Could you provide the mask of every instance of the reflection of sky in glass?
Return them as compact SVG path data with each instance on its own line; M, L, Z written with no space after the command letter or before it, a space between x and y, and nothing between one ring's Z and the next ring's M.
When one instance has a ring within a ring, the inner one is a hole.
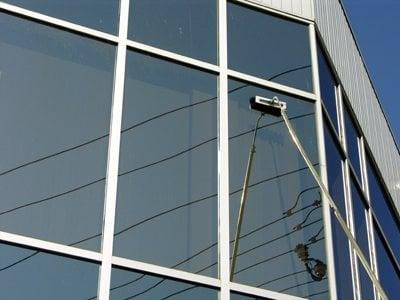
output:
M116 255L211 276L217 276L217 119L216 76L214 75L134 52L128 52L127 62L120 162L114 249Z
M0 164L0 188L2 196L0 207L0 226L7 231L99 251L102 219L108 140L115 49L111 45L1 13L0 30L2 41L0 60L1 69L0 92L1 103L0 118L0 134L6 142L1 145L0 154L3 159ZM77 243L95 235L95 237L84 243Z
M115 34L117 33L117 29L119 10L119 0L50 0L2 0L4 2L47 15L89 27L99 30Z
M359 135L356 129L352 119L347 111L347 107L344 110L344 117L346 137L347 149L348 155L350 159L350 162L356 173L361 183L361 176L360 161L358 143L358 139Z
M198 59L213 63L217 62L217 0L168 0L136 0L130 2L129 33L129 38L136 41Z
M342 170L342 157L336 141L331 130L325 120L324 128L325 146L327 164L328 180L328 188L333 200L338 207L340 213L343 218L346 219L346 207L344 195L343 175Z
M156 299L160 300L171 299L180 300L191 299L195 300L214 299L218 299L218 294L217 290L196 285L184 282L177 281L153 275L113 268L112 270L110 294L110 299L137 299L141 300L150 299Z
M236 267L233 280L237 282L293 295L302 296L317 294L314 299L324 299L326 293L319 293L327 290L326 276L320 281L313 280L294 250L299 243L308 245L309 257L318 259L326 263L324 248L324 236L322 224L322 211L319 205L320 198L319 189L299 152L291 140L283 119L266 115L261 120L256 140L256 150L249 185L248 199L245 207ZM249 149L252 141L252 133L258 113L248 109L249 99L253 96L258 95L270 98L277 95L281 101L287 101L289 117L314 164L318 166L318 159L315 140L314 107L312 103L268 90L231 80L229 84L229 91L237 90L229 94L230 184L230 216L231 250L233 246L242 187ZM291 208L292 214L285 213Z
M351 193L353 208L352 206L355 234L356 240L358 244L362 250L364 255L369 262L369 252L368 239L367 222L366 207L364 203L364 199L360 191L358 190L356 180L351 176Z
M353 292L352 277L350 256L349 247L349 243L347 237L343 231L341 226L337 220L335 215L331 213L332 234L333 242L333 246L335 266L336 286L336 291L339 299L353 299Z
M388 241L399 263L400 261L400 228L387 202L390 199L386 199L385 195L379 182L377 174L375 172L371 162L371 159L367 156L366 164L367 168L368 181L369 189L369 194L372 208L384 232L384 234Z
M96 264L60 256L53 255L45 253L9 245L0 244L0 255L1 259L0 268L0 277L1 299L23 300L28 299L58 299L62 300L79 299L88 299L91 295L96 295L97 291L98 270L99 266ZM25 257L29 258L14 265L11 264Z
M395 269L394 264L387 251L384 245L384 243L380 234L376 229L374 233L375 237L375 247L377 259L378 272L379 280L381 284L389 299L396 299L400 293L400 276L398 270Z
M320 86L321 98L330 118L333 123L336 130L338 133L338 125L336 103L336 97L335 88L336 84L329 66L320 48L318 48L318 62L319 72Z
M306 25L269 15L258 10L248 8L238 4L228 2L228 50L229 68L300 89L312 92L311 56L310 52L308 25Z

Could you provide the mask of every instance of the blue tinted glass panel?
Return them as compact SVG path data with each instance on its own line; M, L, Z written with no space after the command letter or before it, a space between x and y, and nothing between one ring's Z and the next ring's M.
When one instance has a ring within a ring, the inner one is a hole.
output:
M369 260L369 249L368 240L367 221L366 208L361 193L357 187L357 183L353 177L351 180L351 194L353 206L354 223L354 227L356 240L366 258Z
M323 103L334 126L338 133L338 124L336 104L336 93L335 91L336 83L333 76L329 66L323 54L321 49L319 47L318 52L318 60L320 87L321 96Z
M343 218L346 219L346 208L344 194L344 189L342 171L342 158L336 142L332 133L327 124L326 123L324 127L325 141L325 147L327 164L328 178L328 185L330 194L335 202Z
M129 50L127 57L120 157L114 248L115 255L210 276L217 276L218 267L217 260L218 247L217 240L218 233L217 202L217 79L215 75Z
M229 68L279 83L312 92L312 84L311 61L308 26L306 25L273 16L261 11L251 9L241 5L233 3L228 3L228 60Z
M361 299L364 300L374 300L374 290L373 285L368 275L368 274L362 265L360 261L358 261L359 280L360 286Z
M4 0L2 1L47 15L75 23L81 25L110 33L116 34L118 30L119 0Z
M361 174L360 163L359 150L358 141L359 135L349 113L348 112L346 107L344 110L344 117L346 137L347 149L348 155L350 159L350 162L356 173L360 181L361 181Z
M371 201L371 205L380 225L383 229L385 237L388 239L389 243L393 250L395 254L398 261L400 262L400 234L399 223L394 219L396 218L392 210L388 205L389 198L386 198L383 190L371 162L369 158L367 158L367 169L369 189L370 197Z
M349 243L347 238L335 216L332 212L331 214L332 226L332 232L334 256L335 265L336 285L336 289L337 295L339 300L346 300L353 299L353 292L352 277L350 256L349 247Z
M307 295L314 294L327 289L327 277L322 276L320 281L314 280L295 250L297 246L306 245L309 255L325 264L324 236L319 189L304 161L291 139L282 118L266 115L260 121L255 143L256 151L250 175L248 195L238 239L239 243L233 277L233 281L283 293L302 297ZM316 145L314 104L300 99L239 81L229 80L229 114L230 184L230 214L231 256L234 247L244 175L245 175L248 155L252 143L253 131L259 112L249 110L249 100L254 94L270 98L276 96L288 103L291 108L288 113L292 123L313 163L318 167L318 156ZM319 299L324 299L325 295L321 295Z
M129 33L129 38L136 41L198 59L213 63L217 63L217 5L216 0L133 0L130 4Z
M213 289L184 282L172 280L167 278L131 271L123 270L115 267L112 269L110 295L110 300L129 299L155 299L164 300L166 299L181 300L191 299L196 300L208 300L218 299L218 290Z
M2 199L0 203L0 224L1 230L28 236L94 250L100 250L109 129L113 83L115 46L9 15L0 13L0 63L1 69L0 92L0 139L5 141L0 148L0 187Z
M381 284L389 299L397 299L400 294L400 270L397 269L387 250L381 237L379 232L375 229L375 247L377 259L379 280Z
M1 299L14 300L39 299L58 299L62 300L81 299L88 299L97 294L97 288L98 272L99 266L96 264L55 255L20 247L0 244L0 277Z

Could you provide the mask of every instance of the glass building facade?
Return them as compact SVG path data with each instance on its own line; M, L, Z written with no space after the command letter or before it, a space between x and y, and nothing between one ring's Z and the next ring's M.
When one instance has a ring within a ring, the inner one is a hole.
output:
M0 4L0 148L0 281L3 299L396 299L400 293L400 239L398 214L344 90L312 21L281 13L247 1L205 0L89 0L60 1L3 0ZM320 187L292 139L282 118L249 109L249 101L253 96L276 97L287 103L288 117L312 164L326 185L333 203ZM250 174L246 204L242 207L243 184L257 119L254 159Z

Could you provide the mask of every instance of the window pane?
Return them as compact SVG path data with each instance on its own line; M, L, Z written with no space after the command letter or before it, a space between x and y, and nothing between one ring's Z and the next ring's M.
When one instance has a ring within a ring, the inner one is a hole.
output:
M217 119L217 79L214 75L134 52L128 52L125 89L117 203L114 250L115 255L215 277L218 269L217 260Z
M360 159L359 154L358 141L359 135L353 122L346 108L344 110L344 117L346 137L347 147L348 156L349 156L351 164L361 182L361 178Z
M395 265L390 256L385 246L381 236L379 232L375 229L375 244L377 260L379 281L381 282L381 284L389 299L397 299L400 293L400 270L396 269Z
M87 299L96 294L97 290L98 270L99 266L96 264L73 259L62 256L53 255L38 251L4 244L0 244L0 255L1 259L0 268L0 277L1 299L21 300L32 299L63 299L67 300L74 299Z
M339 300L344 300L353 299L353 292L352 277L350 256L349 249L349 242L338 221L337 220L335 215L331 212L332 229L332 233L334 256L335 265L336 285L336 289L337 295Z
M5 14L0 14L0 62L1 68L0 95L0 138L5 141L0 148L0 189L2 193L2 200L0 204L0 225L2 230L99 251L102 226L103 204L113 79L113 74L115 50L113 46L73 34Z
M369 158L367 156L367 170L369 189L371 205L380 225L383 229L385 236L388 240L398 261L400 262L400 235L399 226L398 222L396 222L394 214L391 209L388 205L389 198L386 198L383 190L380 183L379 183L377 174L376 174Z
M111 280L110 299L157 299L161 300L168 299L181 300L192 299L196 300L213 299L218 299L218 291L214 289L179 281L172 280L162 277L131 271L124 270L114 267L112 270Z
M233 292L231 292L230 295L230 299L233 300L269 300L266 298L264 298L256 296L247 295L239 293Z
M302 297L326 289L327 284L326 275L319 281L314 281L295 251L297 245L307 245L310 258L318 259L325 265L324 238L319 189L299 152L291 140L288 131L281 118L266 115L260 121L256 139L256 150L250 175L248 198L245 205L233 280L240 283ZM233 252L243 181L245 174L248 155L252 142L253 129L260 113L248 110L249 99L256 95L271 98L276 95L282 100L287 101L289 117L313 162L318 166L318 157L316 149L314 104L282 94L237 81L230 80L229 85L229 127L230 171L230 210L231 256Z
M342 158L337 143L334 139L333 135L326 122L324 128L325 142L325 146L327 166L328 178L328 186L330 194L332 198L335 202L338 207L339 211L344 219L346 219L346 207L344 195L344 190L342 170Z
M361 299L364 300L374 300L374 290L373 285L366 271L362 265L360 261L358 261L359 278L360 284Z
M2 0L4 2L47 15L75 23L81 25L110 33L116 34L118 30L119 4L119 0L40 0Z
M310 55L308 26L295 22L276 17L263 12L240 5L232 3L228 3L228 57L229 68L242 72L307 91L312 91L311 57Z
M215 0L151 0L133 0L130 4L129 33L129 38L136 41L177 53L213 63L217 63L217 18L216 11L217 5Z
M369 246L368 241L367 220L366 209L363 197L358 189L355 180L352 176L351 181L351 194L353 206L354 224L355 235L357 243L360 247L364 255L369 262Z
M338 125L336 105L336 94L335 90L336 84L329 66L320 48L318 48L318 60L320 87L321 96L323 103L334 126L338 133Z

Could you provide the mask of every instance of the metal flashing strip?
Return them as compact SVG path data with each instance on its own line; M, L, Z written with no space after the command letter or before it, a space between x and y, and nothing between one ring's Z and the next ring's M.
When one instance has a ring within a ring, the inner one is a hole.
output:
M304 300L307 298L303 298L286 294L281 293L268 290L259 288L253 287L246 285L235 283L231 283L230 286L232 291L253 295L261 297L265 297L269 299L290 300Z
M307 24L309 24L313 23L314 18L313 13L314 11L312 5L313 4L309 5L308 9L312 15L313 16L308 16L301 14L290 12L287 10L282 9L278 9L270 4L266 3L266 1L260 0L232 0L232 2L242 3L249 6L254 7L279 16L287 18ZM312 0L308 1L312 3L314 1ZM300 0L296 0L296 2L298 1L302 1Z
M112 263L114 266L118 266L134 270L139 272L142 271L146 273L150 273L156 276L163 276L195 284L199 284L204 285L215 288L220 288L220 280L214 278L196 274L188 272L161 266L123 258L114 256L112 259Z
M18 7L18 6L7 4L0 1L0 10L11 13L37 21L43 22L57 27L63 28L76 33L79 33L116 44L119 40L117 36L100 31L70 22L59 19L52 17L39 13Z
M286 111L282 110L282 116L287 127L290 135L294 143L298 149L304 159L314 178L317 182L325 196L328 198L329 204L333 211L342 228L348 239L350 243L352 248L355 250L358 257L364 267L375 287L377 288L380 295L383 299L389 299L380 284L374 273L371 269L368 262L360 249L347 225L346 221L342 217L327 188L321 179L318 173L315 169L307 154L297 136L294 129L291 124L286 113Z
M7 242L17 245L26 246L36 249L40 251L41 248L44 251L52 252L78 258L90 260L95 261L100 263L102 259L102 254L97 252L82 249L56 243L37 239L38 238L32 238L16 234L9 233L0 231L0 241Z
M219 73L219 67L213 64L205 62L192 58L162 49L138 42L133 41L128 39L127 44L130 48L135 49L162 57L186 64L216 73Z
M267 80L263 79L250 75L236 71L230 70L228 70L228 76L234 78L238 79L257 84L258 85L268 88L276 90L279 92L281 92L296 96L307 99L313 101L315 101L317 98L315 94L280 84Z

